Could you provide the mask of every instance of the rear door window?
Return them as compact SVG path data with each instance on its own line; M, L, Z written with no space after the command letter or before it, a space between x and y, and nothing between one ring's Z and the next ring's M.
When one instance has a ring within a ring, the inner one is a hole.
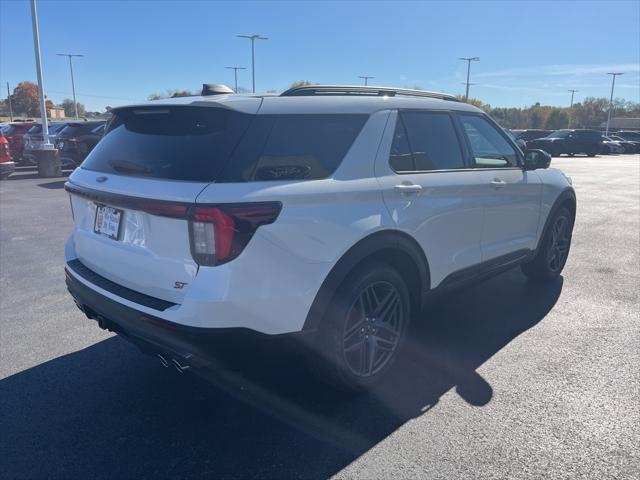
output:
M465 167L460 144L450 115L445 112L418 112L406 111L399 114L391 150L390 165L394 171L399 172L459 169Z

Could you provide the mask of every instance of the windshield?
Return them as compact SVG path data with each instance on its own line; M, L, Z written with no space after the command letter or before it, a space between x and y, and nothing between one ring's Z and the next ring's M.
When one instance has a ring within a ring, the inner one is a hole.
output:
M570 131L568 130L559 130L553 132L546 137L544 138L565 138L569 135Z

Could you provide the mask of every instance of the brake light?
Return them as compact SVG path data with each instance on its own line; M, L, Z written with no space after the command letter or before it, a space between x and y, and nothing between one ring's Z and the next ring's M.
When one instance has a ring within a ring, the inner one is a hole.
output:
M212 206L193 206L188 214L192 255L195 261L200 265L211 266L223 264L236 258L243 250L259 227L274 222L280 213L282 206L280 202L262 202L260 203L232 204Z
M8 142L5 137L0 137L0 163L8 162L11 161L9 146Z

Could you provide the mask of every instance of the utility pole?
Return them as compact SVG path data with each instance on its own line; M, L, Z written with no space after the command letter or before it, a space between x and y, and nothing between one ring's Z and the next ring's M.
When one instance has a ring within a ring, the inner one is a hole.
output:
M252 90L255 94L255 40L268 40L268 37L262 36L258 34L251 35L237 35L237 37L244 38L251 40L252 67Z
M366 86L368 85L368 81L369 79L373 79L376 77L372 76L358 76L358 78L360 78L364 80L364 85Z
M82 57L85 55L77 54L66 54L68 53L60 54L59 52L58 56L64 56L68 57L69 61L70 70L71 76L72 89L74 105L75 113L75 117L77 121L79 119L78 110L75 91L74 79L72 63L72 57Z
M572 109L574 98L574 94L579 91L574 89L570 89L567 91L571 92L571 98L569 116L568 125L567 129L571 127L572 117Z
M469 101L468 100L469 94L469 86L471 85L470 80L470 66L472 61L478 61L481 59L478 57L462 57L459 59L465 61L468 63L467 70L467 79L465 83L464 84L466 85L465 102Z
M49 141L47 117L43 83L42 67L41 65L40 48L39 33L37 17L37 13L36 0L31 0L32 30L33 28L34 47L37 73L39 92L39 98L41 115L42 131L45 147L50 145Z
M611 115L612 104L614 92L615 82L616 76L623 75L623 73L621 72L609 72L608 75L612 75L612 83L610 99L608 112L608 116L606 125L606 129L605 136L608 136L609 132L610 121Z
M10 117L10 121L13 122L13 115L11 98L9 84L9 82L6 83L7 91L7 96L9 109Z
M238 76L237 71L246 69L245 67L235 66L227 66L226 69L233 69L234 71L235 86L234 91L236 93L238 93Z

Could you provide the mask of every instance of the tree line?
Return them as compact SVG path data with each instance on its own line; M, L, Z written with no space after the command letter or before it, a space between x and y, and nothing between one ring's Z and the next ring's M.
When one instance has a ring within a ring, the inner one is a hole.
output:
M38 86L34 83L29 81L24 81L17 84L10 96L11 106L14 116L19 117L23 116L28 117L36 117L40 116L40 110ZM64 99L59 105L55 105L53 101L45 97L45 103L47 111L47 116L50 117L49 110L55 107L59 107L64 109L66 118L75 116L74 103L72 99ZM9 111L9 104L8 99L0 100L0 109ZM83 116L87 113L84 104L77 103L79 116Z
M469 103L482 109L490 115L503 127L513 129L542 129L553 130L567 128L597 128L608 119L609 99L603 98L587 97L583 101L574 103L572 108L542 105L538 103L527 107L493 107L477 99L469 99ZM612 104L611 117L640 118L640 103L633 102L620 99L615 99ZM457 97L462 100L462 96Z

